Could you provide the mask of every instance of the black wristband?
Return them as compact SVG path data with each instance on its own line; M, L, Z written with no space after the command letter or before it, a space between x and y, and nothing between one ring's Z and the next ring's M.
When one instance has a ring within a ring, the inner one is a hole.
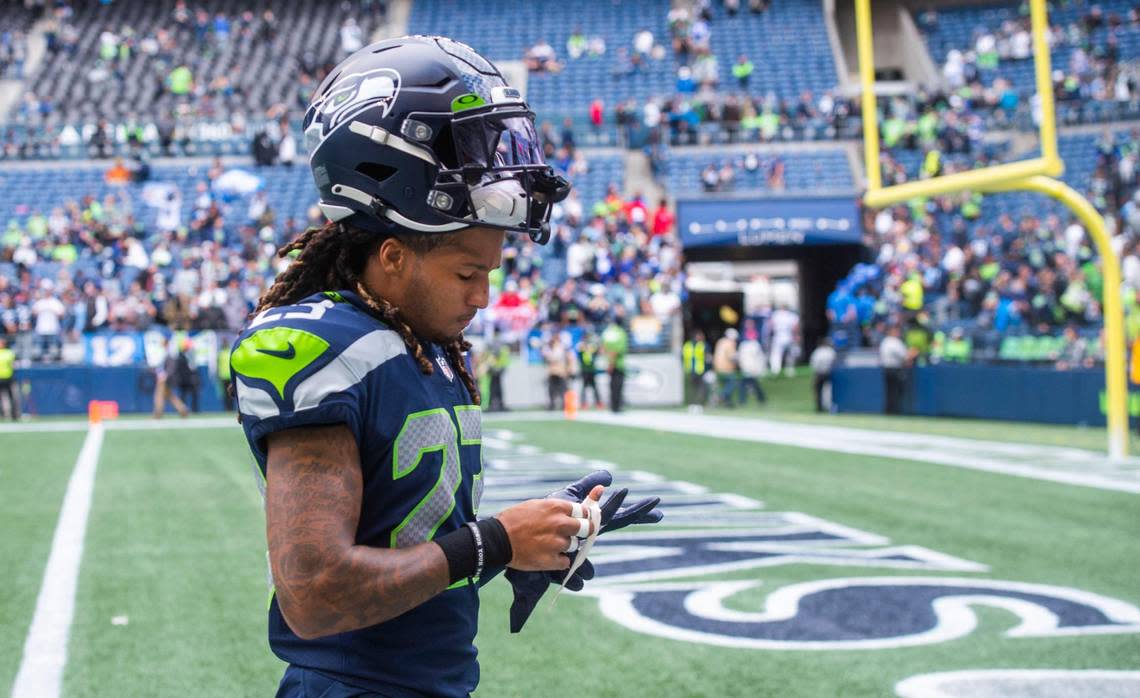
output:
M482 536L485 553L484 570L506 566L511 560L513 556L513 551L509 537L503 525L497 518L493 517L479 520L477 524Z
M448 564L449 585L474 574L476 566L476 551L471 530L466 526L462 526L460 529L438 537L433 540L442 549Z
M479 564L479 550L472 527L465 525L459 529L434 539L435 543L441 547L448 563L449 585L465 578L475 577L484 570L504 566L511 560L513 553L510 542L504 527L496 518L486 518L478 521L475 525L481 538L483 553L482 565Z

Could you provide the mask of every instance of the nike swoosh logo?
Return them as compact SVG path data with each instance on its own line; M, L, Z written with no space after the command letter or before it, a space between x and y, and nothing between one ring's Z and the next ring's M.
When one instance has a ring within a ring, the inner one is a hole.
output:
M293 344L289 343L286 349L269 349L259 348L255 351L271 356L287 360L293 359L296 355L296 350Z

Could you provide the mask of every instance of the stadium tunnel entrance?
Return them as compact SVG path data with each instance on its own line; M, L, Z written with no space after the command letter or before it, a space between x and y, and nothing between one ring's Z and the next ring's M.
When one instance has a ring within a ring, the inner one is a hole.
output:
M758 256L755 249L700 250L686 253L689 295L685 310L684 329L686 338L696 329L702 330L711 342L720 337L728 326L738 326L743 318L756 315L757 306L773 308L785 303L800 314L804 357L808 356L830 328L825 309L828 296L856 263L866 260L863 246L844 245L825 248L794 247L768 249Z
M755 316L760 308L787 305L800 312L803 356L807 357L828 331L827 298L855 264L866 260L858 209L853 195L842 196L728 200L699 199L678 201L678 226L686 260L688 300L684 320L685 337L700 328L711 342L720 337L728 326L738 326L745 317Z

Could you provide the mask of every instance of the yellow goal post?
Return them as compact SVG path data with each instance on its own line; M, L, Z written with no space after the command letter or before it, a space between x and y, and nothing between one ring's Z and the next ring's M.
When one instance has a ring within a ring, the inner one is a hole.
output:
M1036 158L883 187L880 160L880 139L875 84L871 0L854 0L862 101L863 133L867 188L863 201L870 208L883 208L921 197L935 196L968 190L988 193L1021 190L1047 195L1065 204L1082 223L1096 246L1102 262L1104 282L1103 316L1105 329L1105 355L1108 449L1110 458L1117 461L1128 454L1127 384L1125 365L1125 343L1119 259L1112 247L1103 216L1079 193L1057 178L1065 171L1057 149L1056 121L1049 48L1046 38L1048 27L1046 0L1029 0L1036 85L1040 115L1038 126L1041 154Z

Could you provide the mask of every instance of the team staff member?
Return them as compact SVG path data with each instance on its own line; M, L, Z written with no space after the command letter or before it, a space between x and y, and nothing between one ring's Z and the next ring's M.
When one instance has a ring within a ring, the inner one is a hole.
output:
M613 413L621 413L624 408L624 396L625 362L629 346L628 334L625 328L625 321L624 314L616 310L611 322L604 330L601 338L603 350L607 359L607 368L610 378L610 408Z
M909 359L907 347L901 338L901 330L898 325L892 325L887 329L887 334L881 341L879 349L880 361L884 374L885 410L886 414L901 414L903 410L904 396L906 387L907 369Z
M580 359L582 380L581 403L584 407L588 407L592 404L600 409L603 405L596 383L596 376L598 371L597 360L600 352L600 348L596 335L591 331L587 331L578 345L577 349Z
M9 406L8 413L12 421L18 421L20 417L20 398L14 374L15 358L15 352L8 348L6 338L0 336L0 410L6 402Z
M703 331L698 329L694 333L691 339L683 343L682 348L683 369L687 379L688 389L688 404L704 407L707 401L707 387L704 377L706 370L706 356L708 352L708 346Z
M489 273L499 266L505 231L523 232L545 243L550 208L570 187L543 163L531 112L493 66L466 46L440 37L406 37L369 46L344 60L319 87L305 118L305 132L326 226L308 231L279 252L298 256L261 299L254 318L238 338L231 361L243 428L264 480L269 556L274 587L269 610L269 640L273 652L288 663L278 696L464 696L476 689L479 672L474 641L478 616L478 587L504 568L516 594L510 623L516 631L552 579L560 581L580 538L593 528L579 501L598 498L609 477L581 482L553 498L529 501L476 521L482 486L480 397L465 360L464 327L488 301ZM621 491L602 506L602 531L659 519L654 499L621 508Z

